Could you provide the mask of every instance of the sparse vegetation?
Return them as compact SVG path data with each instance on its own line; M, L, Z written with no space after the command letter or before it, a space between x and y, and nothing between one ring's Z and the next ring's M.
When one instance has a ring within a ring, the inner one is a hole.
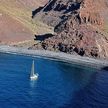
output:
M11 0L3 0L1 1L0 2L0 11L4 13L9 15L10 16L14 19L18 21L26 27L29 28L30 31L34 34L41 34L49 32L52 33L53 31L51 27L47 26L47 25L42 23L38 21L36 22L35 20L35 24L31 17L31 13L32 9L31 11L27 6L25 9L25 7L14 0L9 1Z

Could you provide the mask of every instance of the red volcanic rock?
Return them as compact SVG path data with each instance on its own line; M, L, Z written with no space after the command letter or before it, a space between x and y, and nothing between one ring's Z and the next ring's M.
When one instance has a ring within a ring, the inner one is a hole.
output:
M54 29L56 33L54 36L47 39L41 42L41 48L45 49L46 50L53 50L60 51L68 53L72 53L77 54L82 56L97 57L108 57L108 38L104 32L103 30L104 24L106 17L106 12L108 12L108 4L107 0L51 0L44 8L41 12L40 17L42 17L42 20L48 24L55 26L55 29ZM38 14L37 17L39 17Z
M80 8L80 13L81 21L85 23L89 23L94 25L97 26L102 26L104 22L103 12L108 10L107 3L108 2L104 2L107 0L83 0L83 1Z
M84 25L80 25L79 27L75 29L71 28L71 29L67 31L68 30L65 30L51 38L48 39L43 42L42 41L42 45L44 45L44 47L42 46L44 49L51 50L55 50L64 52L68 53L72 54L70 53L75 53L82 56L97 57L104 57L108 56L108 55L106 55L105 49L100 46L105 46L101 43L100 45L99 41L104 40L105 36L100 33L99 33L89 26L88 27ZM107 41L103 43L108 47L108 41Z

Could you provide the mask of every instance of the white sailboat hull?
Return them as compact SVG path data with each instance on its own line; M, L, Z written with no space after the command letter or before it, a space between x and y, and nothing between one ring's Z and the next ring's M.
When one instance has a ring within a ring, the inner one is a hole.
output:
M35 75L29 77L31 78L29 79L34 80L38 79L38 74L34 74Z
M35 75L34 70L34 59L33 61L31 70L30 79L33 80L37 80L39 75L36 73Z

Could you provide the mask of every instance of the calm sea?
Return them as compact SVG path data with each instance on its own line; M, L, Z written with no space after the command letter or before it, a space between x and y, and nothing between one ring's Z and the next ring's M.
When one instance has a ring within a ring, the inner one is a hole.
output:
M4 54L0 54L0 108L108 108L108 71L106 70L96 70L96 69L78 65L66 63L64 62L56 61L48 59L35 57L29 57L16 55ZM32 62L33 58L35 62L35 70L39 75L39 77L37 81L30 81L29 77L31 69Z

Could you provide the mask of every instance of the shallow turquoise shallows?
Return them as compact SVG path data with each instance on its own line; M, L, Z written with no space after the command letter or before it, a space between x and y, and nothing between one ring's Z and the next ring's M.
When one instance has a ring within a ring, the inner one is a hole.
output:
M34 57L35 58L29 57L16 55L6 54L0 54L0 108L107 108L108 106L108 72L104 71L103 72L99 72L95 69L68 63L42 58ZM32 62L33 58L35 62L35 72L39 74L39 77L37 81L30 81L29 77L31 69Z

